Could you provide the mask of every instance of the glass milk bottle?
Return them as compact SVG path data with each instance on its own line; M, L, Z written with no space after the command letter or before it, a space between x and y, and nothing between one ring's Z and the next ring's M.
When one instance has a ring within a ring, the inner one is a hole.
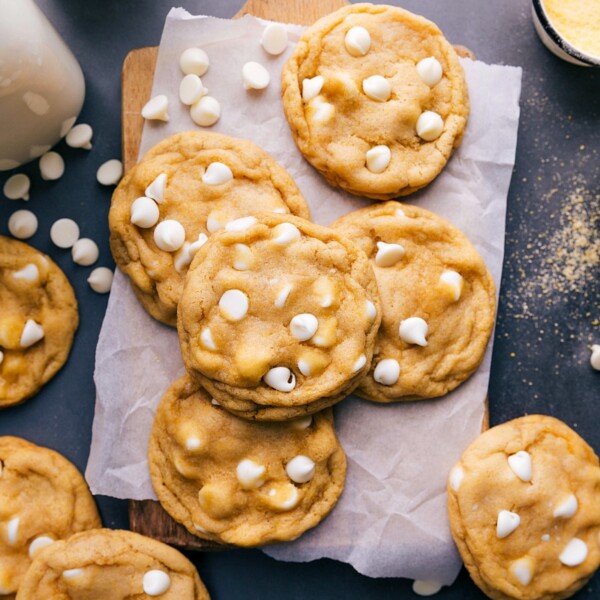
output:
M76 59L52 26L32 0L0 0L0 171L12 169L42 155L64 136L75 122L83 104L85 89L83 74Z

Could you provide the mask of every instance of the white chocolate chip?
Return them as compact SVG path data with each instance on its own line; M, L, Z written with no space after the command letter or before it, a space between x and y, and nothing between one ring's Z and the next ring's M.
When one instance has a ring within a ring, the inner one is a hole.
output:
M263 31L260 42L266 52L272 55L278 55L284 52L287 47L288 41L288 33L286 27L280 23L269 23Z
M312 111L312 120L321 123L325 123L332 119L335 113L335 109L333 105L325 101L319 96L318 96L311 100L309 105Z
M560 562L566 566L572 567L577 566L583 563L587 557L588 553L588 548L584 541L578 538L573 538L563 550L559 556Z
M194 74L200 76L204 75L208 69L210 64L209 58L205 51L199 48L192 47L187 49L180 55L179 64L181 69L184 74Z
M285 392L290 392L296 387L296 379L294 374L286 367L276 367L269 370L264 377L265 383L270 387L278 391Z
M65 166L63 158L56 152L47 152L39 159L39 166L42 179L51 181L59 179L64 174Z
M290 323L290 329L292 336L302 342L308 340L314 336L319 326L318 319L313 315L309 313L303 313L293 317Z
M185 444L186 450L192 452L196 451L200 449L202 445L201 439L195 436L191 436L186 439Z
M561 503L557 505L552 515L556 518L563 518L568 519L575 515L578 509L578 502L576 496L572 493L561 502Z
M38 220L34 213L28 210L16 210L10 217L8 221L8 229L12 236L19 239L27 239L33 236L36 232L38 228Z
M48 113L50 109L50 105L47 99L43 96L39 94L29 91L28 91L23 94L22 98L24 102L31 111L38 116L42 116Z
M117 159L110 159L102 164L98 169L96 175L97 181L102 185L108 186L115 185L119 182L123 175L123 166L121 161Z
M437 85L441 79L443 74L443 70L439 61L433 57L429 57L424 59L423 59L417 63L416 68L418 74L424 83L430 87Z
M192 259L201 247L205 244L208 239L207 235L203 233L200 233L197 241L190 244L189 251L190 256Z
M62 577L67 580L75 578L80 576L83 575L84 571L82 568L76 568L72 569L69 569L62 572Z
M501 510L498 514L497 521L496 534L499 539L505 538L513 532L520 524L521 520L519 514L506 510Z
M590 363L593 369L600 371L600 345L594 344L592 348L590 359Z
M74 220L67 218L62 218L54 222L50 230L50 237L52 241L57 247L65 249L70 248L76 243L80 235L80 230L78 225Z
M419 117L416 124L416 129L417 135L425 141L431 142L439 137L443 131L444 123L442 117L434 111L424 111Z
M48 536L39 536L33 540L29 546L28 550L28 554L31 559L33 559L36 553L43 548L52 544L56 541Z
M400 208L397 208L394 213L397 218L405 218L406 216L405 212Z
M261 90L267 87L270 82L270 75L267 69L258 62L251 61L244 64L242 70L243 85L246 90L254 89Z
M166 95L160 94L150 99L143 107L141 113L142 117L146 120L157 120L167 122L169 121L168 108L168 99Z
M18 271L14 271L12 275L14 279L27 281L28 282L37 282L39 279L39 269L34 263L30 263Z
M293 429L300 431L307 429L312 423L312 415L308 415L303 417L301 417L287 422L292 426Z
M367 299L366 304L366 315L370 322L372 322L376 319L377 312L376 308L373 302Z
M363 354L362 353L354 363L352 369L352 373L355 373L361 370L365 365L367 361L367 356Z
M154 240L159 249L169 252L174 252L183 246L185 239L185 231L183 226L179 221L172 219L168 219L159 223L154 230Z
M3 188L3 192L6 197L12 200L17 200L21 199L26 201L29 200L29 194L31 182L28 176L22 173L20 173L12 176L6 180Z
M4 359L4 354L0 349L0 365L1 365ZM0 465L0 476L2 476L2 469Z
M550 540L550 535L548 534L544 534L541 536L541 540L545 542L551 541Z
M208 127L213 125L220 119L221 109L219 102L213 97L208 95L201 98L191 106L190 115L193 121L198 125L204 127Z
M20 517L14 517L8 521L7 526L7 535L8 543L13 546L16 544L17 540L18 533L20 521Z
M266 472L266 468L263 466L250 459L244 459L237 465L236 472L237 478L241 486L245 489L257 489L264 484L264 479L263 477Z
M463 468L459 465L456 465L452 470L450 474L450 478L449 479L450 485L455 492L458 492L465 475Z
M255 224L256 224L257 220L255 217L249 216L232 220L225 225L225 230L232 232L244 232Z
M291 460L286 466L286 472L291 480L297 483L306 483L312 479L315 473L315 462L310 458L303 455L298 455Z
M297 489L291 482L275 489L273 487L269 492L269 496L273 507L279 510L285 511L293 509L298 504L300 497Z
M187 240L180 249L176 253L173 258L173 263L176 271L180 273L184 271L190 264L192 260L192 258L189 252L189 249L191 245Z
M208 94L208 89L204 87L202 81L198 75L192 73L184 76L180 83L179 90L179 97L181 102L186 105L191 106L201 98Z
M217 347L212 335L212 332L209 327L205 327L202 331L200 336L200 340L203 346L207 349L213 351L217 350Z
M214 398L211 399L211 404L214 406L221 406L221 404Z
M384 359L379 361L373 372L373 379L378 383L388 386L393 385L398 381L400 373L400 366L397 360L393 359Z
M451 270L445 270L440 276L440 281L441 281L451 287L453 291L453 296L455 302L459 300L461 296L463 285L463 278L458 272Z
M386 170L389 165L391 158L391 152L388 146L384 145L379 145L370 149L366 154L366 165L368 170L376 174L381 173Z
M250 247L244 244L238 243L234 245L235 251L235 255L233 264L233 268L240 271L247 270L251 267L254 258Z
M165 571L154 569L145 573L143 577L143 589L146 594L150 596L159 596L168 591L171 585L171 578Z
M221 315L227 320L232 322L236 322L244 318L248 311L249 304L247 295L241 291L236 289L228 290L221 296L219 302L219 307Z
M131 206L131 215L130 217L131 223L141 228L150 228L157 224L160 217L160 211L156 202L152 199L145 196L135 199Z
M306 360L302 359L299 359L297 365L299 370L302 374L303 375L307 377L310 376L311 372L311 367L310 363Z
M323 76L318 75L311 78L305 78L302 82L302 97L305 102L307 102L319 95L321 91L324 84L324 80Z
M91 140L93 136L93 132L92 127L88 124L78 124L71 129L67 134L65 140L68 146L75 148L80 148L88 150L92 148Z
M399 337L405 342L411 344L416 344L423 347L427 346L426 338L428 331L428 325L421 317L411 317L402 321L401 322L399 328Z
M145 190L144 195L160 204L164 201L164 193L166 185L167 179L166 173L161 173L155 178Z
M515 454L508 457L508 462L509 466L515 475L524 482L530 482L532 477L532 463L530 454L525 451L520 451Z
M527 586L531 582L533 575L533 563L532 559L528 557L524 557L513 562L510 567L510 572L522 585Z
M371 38L369 32L363 26L354 26L349 29L345 37L345 46L348 53L355 57L358 57L366 55L370 48L371 44Z
M281 223L273 228L273 242L279 245L286 245L296 240L300 239L301 233L299 229L294 225L290 223Z
M32 319L28 319L26 322L20 338L20 348L27 348L31 346L39 341L44 338L44 331L43 327Z
M77 240L73 246L71 252L73 261L77 264L83 266L88 266L96 262L99 256L99 250L97 244L92 240L88 238L82 238Z
M405 250L402 245L393 243L387 243L380 241L376 243L378 250L375 259L375 264L380 267L390 267L397 263L405 254Z
M415 594L421 596L431 596L439 592L444 585L436 581L430 580L415 580L413 582L412 589Z
M220 162L214 162L209 164L206 170L202 176L203 183L210 185L220 185L228 182L233 179L233 174L230 168L226 165Z
M285 284L278 293L276 298L274 304L276 308L282 308L285 304L289 295L293 288L293 285L289 284Z
M379 75L374 75L363 80L362 84L362 88L365 94L372 100L380 102L386 102L391 97L391 85L387 79Z
M98 267L92 271L87 279L87 281L93 291L100 294L104 294L109 292L111 288L113 279L113 271L106 267Z
M212 211L207 218L206 227L209 232L212 233L221 229L224 227L224 223L215 215L216 211Z

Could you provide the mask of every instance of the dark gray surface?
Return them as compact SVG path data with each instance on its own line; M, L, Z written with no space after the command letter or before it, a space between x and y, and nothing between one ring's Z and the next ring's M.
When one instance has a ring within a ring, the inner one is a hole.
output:
M587 229L583 234L600 253L600 159L600 72L561 63L542 46L533 30L528 0L487 3L476 0L408 0L396 3L436 21L452 42L467 45L482 61L523 66L522 113L515 171L509 195L506 252L490 389L491 423L496 424L529 412L555 415L572 426L600 452L600 375L589 367L590 344L600 342L599 265L590 252L586 261L576 249L578 216ZM100 2L73 0L37 0L77 56L86 76L87 95L80 121L90 123L95 131L93 151L72 150L61 143L57 149L66 159L66 175L58 182L42 182L35 163L21 169L32 176L32 200L26 205L0 198L0 234L7 234L7 217L19 207L33 210L41 221L38 233L28 242L53 256L73 283L80 305L81 325L67 366L36 397L21 406L0 412L0 434L18 435L62 452L83 470L88 456L94 403L93 367L95 347L107 300L91 291L85 281L91 269L74 265L68 253L51 245L48 228L55 219L68 215L78 221L83 235L94 238L100 246L100 265L113 266L108 246L107 215L111 190L96 183L95 171L104 160L120 156L120 69L129 49L158 44L170 0L107 0ZM278 563L256 551L232 551L192 556L214 598L298 599L315 598L413 598L409 583L402 580L375 580L362 577L347 565L326 560L304 565ZM241 0L213 0L205 2L181 2L191 12L230 17L241 7ZM125 502L98 498L106 526L127 526ZM463 572L456 583L435 597L467 600L483 597ZM600 576L596 578L576 596L582 598L600 598ZM582 203L574 202L571 195L580 189ZM6 177L0 174L0 187Z

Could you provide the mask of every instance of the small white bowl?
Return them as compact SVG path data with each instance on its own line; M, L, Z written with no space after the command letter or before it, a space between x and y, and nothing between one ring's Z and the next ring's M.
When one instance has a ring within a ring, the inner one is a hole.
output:
M582 66L600 66L600 57L587 54L575 47L562 36L553 26L545 10L543 0L532 0L532 13L534 26L541 40L548 49L554 54L560 58L570 63Z

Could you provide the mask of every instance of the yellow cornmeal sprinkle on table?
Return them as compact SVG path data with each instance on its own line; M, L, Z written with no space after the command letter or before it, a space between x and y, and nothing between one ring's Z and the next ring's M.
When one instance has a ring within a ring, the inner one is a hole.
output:
M570 44L583 52L600 58L600 0L544 0L543 4L548 17L554 27Z

